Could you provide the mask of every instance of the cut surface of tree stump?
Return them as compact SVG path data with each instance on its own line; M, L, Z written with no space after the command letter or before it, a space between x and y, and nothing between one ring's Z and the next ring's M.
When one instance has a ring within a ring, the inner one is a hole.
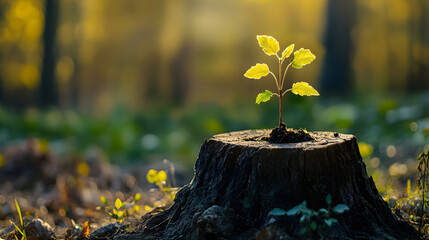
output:
M360 155L356 138L352 135L324 132L315 132L311 133L314 140L300 143L274 144L258 139L269 134L270 130L248 130L217 135L204 142L195 166L195 178L177 193L174 205L162 212L146 218L135 232L115 236L115 239L142 238L147 239L259 239L303 239L320 239L319 235L302 236L298 233L301 228L298 216L268 216L270 211L278 207L286 211L306 200L309 209L327 208L326 197L330 193L334 205L345 204L351 209L341 214L332 214L339 222L321 232L326 239L416 239L417 235L413 227L398 219L378 193L372 178L367 176L365 165Z

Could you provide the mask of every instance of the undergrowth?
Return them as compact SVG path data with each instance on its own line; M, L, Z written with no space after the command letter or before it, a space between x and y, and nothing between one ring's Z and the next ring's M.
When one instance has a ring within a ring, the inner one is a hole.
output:
M21 226L21 228L16 225L15 223L10 220L10 221L15 227L18 232L22 235L22 239L25 240L27 240L27 236L26 234L25 227L23 219L21 212L20 207L17 200L15 198L15 202L16 208L18 213ZM19 240L18 236L15 234L14 236L16 240Z

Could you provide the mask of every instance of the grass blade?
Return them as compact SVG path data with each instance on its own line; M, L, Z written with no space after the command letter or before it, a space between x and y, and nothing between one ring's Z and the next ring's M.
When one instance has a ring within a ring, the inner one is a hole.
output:
M23 225L23 220L20 208L18 203L16 199L15 198L16 209L17 207L17 212L18 212L21 225L22 227Z
M27 240L26 232L25 231L24 224L20 208L18 203L16 199L15 198L15 202L18 214L19 214L20 224L21 222L22 231L18 228L17 228L19 231L23 236L24 240ZM15 227L17 226L14 223Z
M10 220L9 220L15 227L17 231L23 235L24 237L24 234L21 230L15 223Z

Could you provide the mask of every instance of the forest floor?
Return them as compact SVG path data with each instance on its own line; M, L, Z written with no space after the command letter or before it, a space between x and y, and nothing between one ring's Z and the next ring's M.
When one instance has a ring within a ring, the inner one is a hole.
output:
M85 232L85 222L89 227L91 232L109 224L123 227L132 224L137 224L142 216L158 207L171 205L172 201L170 194L165 194L154 184L149 184L146 175L150 168L165 169L169 176L168 184L183 185L189 182L192 176L186 176L170 163L166 162L158 165L146 166L130 166L121 168L103 161L97 151L91 152L91 158L83 160L77 156L73 156L68 159L56 159L50 152L45 150L36 139L30 139L8 148L1 155L3 163L0 169L0 239L15 239L13 236L8 236L15 228L11 221L20 226L20 221L15 202L15 198L18 203L24 219L39 218L51 227L57 239L79 239ZM117 198L123 203L120 209L116 209ZM115 211L122 211L123 216L111 215Z
M30 139L10 146L2 152L2 162L0 169L0 239L15 239L15 235L19 235L13 223L20 226L20 221L15 201L19 204L25 222L29 223L33 219L39 218L41 225L34 224L35 230L40 233L38 239L42 239L40 231L56 239L80 239L88 237L94 239L119 231L126 231L131 230L141 222L142 217L157 211L172 204L173 195L167 191L163 186L182 186L188 183L192 177L169 162L160 163L159 165L145 166L134 165L121 168L103 161L100 153L95 150L84 160L78 156L72 156L66 159L58 159L36 139ZM400 191L384 191L384 197L396 215L417 227L419 219L421 204L418 191L412 189L408 180L408 186ZM147 174L150 169L165 170L168 177L167 182L162 186L148 182ZM27 229L28 236L32 229ZM423 229L427 233L427 226Z

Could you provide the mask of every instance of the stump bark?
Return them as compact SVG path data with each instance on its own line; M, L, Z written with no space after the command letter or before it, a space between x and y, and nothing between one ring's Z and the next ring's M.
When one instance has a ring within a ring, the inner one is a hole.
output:
M191 183L180 190L177 195L173 206L162 212L146 218L137 232L116 236L114 238L175 239L257 239L258 235L262 239L319 239L319 236L304 236L297 234L300 228L299 217L285 215L274 218L267 215L273 208L288 210L306 200L309 208L316 210L327 207L326 196L330 193L334 204L346 204L351 210L333 216L339 221L322 233L326 239L416 239L417 235L415 229L394 215L387 204L378 193L372 178L367 176L366 167L360 155L356 138L352 135L340 134L329 132L312 132L313 141L285 144L273 144L258 139L269 134L269 130L248 130L217 135L204 142L195 166L195 176Z

